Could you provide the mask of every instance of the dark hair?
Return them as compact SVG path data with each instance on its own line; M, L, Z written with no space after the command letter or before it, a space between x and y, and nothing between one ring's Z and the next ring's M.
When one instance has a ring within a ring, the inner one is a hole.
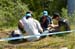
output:
M27 16L26 19L30 18L30 16Z
M28 14L31 12L29 11L27 12L25 13ZM26 19L30 18L30 16L27 16Z
M60 16L59 13L54 13L53 16L52 20L53 19Z
M26 14L30 13L31 12L26 12Z
M55 17L60 17L58 16L53 16L52 19L57 18Z

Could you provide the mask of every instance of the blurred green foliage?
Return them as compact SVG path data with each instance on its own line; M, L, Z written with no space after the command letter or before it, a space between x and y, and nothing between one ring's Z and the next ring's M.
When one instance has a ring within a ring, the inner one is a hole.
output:
M29 9L34 12L34 15L38 17L34 17L37 18L39 21L40 13L44 10L48 10L49 14L50 15L51 15L55 12L57 12L61 13L63 11L60 9L68 7L66 6L67 4L67 0L22 0L22 2L26 3L27 4ZM25 1L26 2L24 2L24 1Z
M22 16L26 13L24 12L28 11L27 5L22 3L21 0L0 0L0 27L5 27L12 26L12 27L17 25L19 19L23 17Z
M73 16L68 16L68 9L64 8L62 8L61 16L66 19L68 20L71 25L75 25L75 13L73 14L71 15Z
M67 0L0 0L0 28L3 27L12 27L10 26L14 27L12 26L17 26L18 20L24 16L26 11L27 11L31 10L33 13L33 17L39 20L39 17L43 14L41 14L43 10L48 10L50 16L51 14L52 16L53 12L57 12L61 13L62 12L62 8L66 8L67 2Z

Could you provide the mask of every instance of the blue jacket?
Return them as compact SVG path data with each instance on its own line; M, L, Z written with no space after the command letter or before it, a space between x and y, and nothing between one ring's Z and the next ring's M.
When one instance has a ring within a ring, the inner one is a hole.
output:
M52 20L50 16L46 16L47 18L45 22L43 23L42 24L43 20L43 15L40 19L40 22L43 29L49 28L48 27L48 25L51 24L51 20Z

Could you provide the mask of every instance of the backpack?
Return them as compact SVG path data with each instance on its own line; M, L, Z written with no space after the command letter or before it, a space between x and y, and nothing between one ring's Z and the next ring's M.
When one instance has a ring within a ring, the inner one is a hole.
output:
M70 26L68 22L68 21L65 20L67 19L60 18L59 23L59 27L60 31L69 31L70 30Z

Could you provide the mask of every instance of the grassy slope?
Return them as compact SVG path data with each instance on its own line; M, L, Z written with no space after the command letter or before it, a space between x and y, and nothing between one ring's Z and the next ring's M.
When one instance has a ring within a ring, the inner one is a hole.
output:
M69 49L75 49L75 36L74 35L75 33L71 33L63 36L57 36L57 35L54 35L50 37L46 37L46 38L40 40L35 42L22 42L22 43L17 43L17 44L10 44L10 43L8 43L7 41L6 42L0 42L0 46L2 49L59 49L63 47L68 47ZM9 36L5 34L6 32L4 32L4 34L0 33L0 35L1 37ZM71 27L72 29L74 29L74 26ZM5 48L2 48L2 47L5 47ZM2 47L1 47L2 44ZM7 32L8 33L8 32ZM2 34L2 35L1 34Z

